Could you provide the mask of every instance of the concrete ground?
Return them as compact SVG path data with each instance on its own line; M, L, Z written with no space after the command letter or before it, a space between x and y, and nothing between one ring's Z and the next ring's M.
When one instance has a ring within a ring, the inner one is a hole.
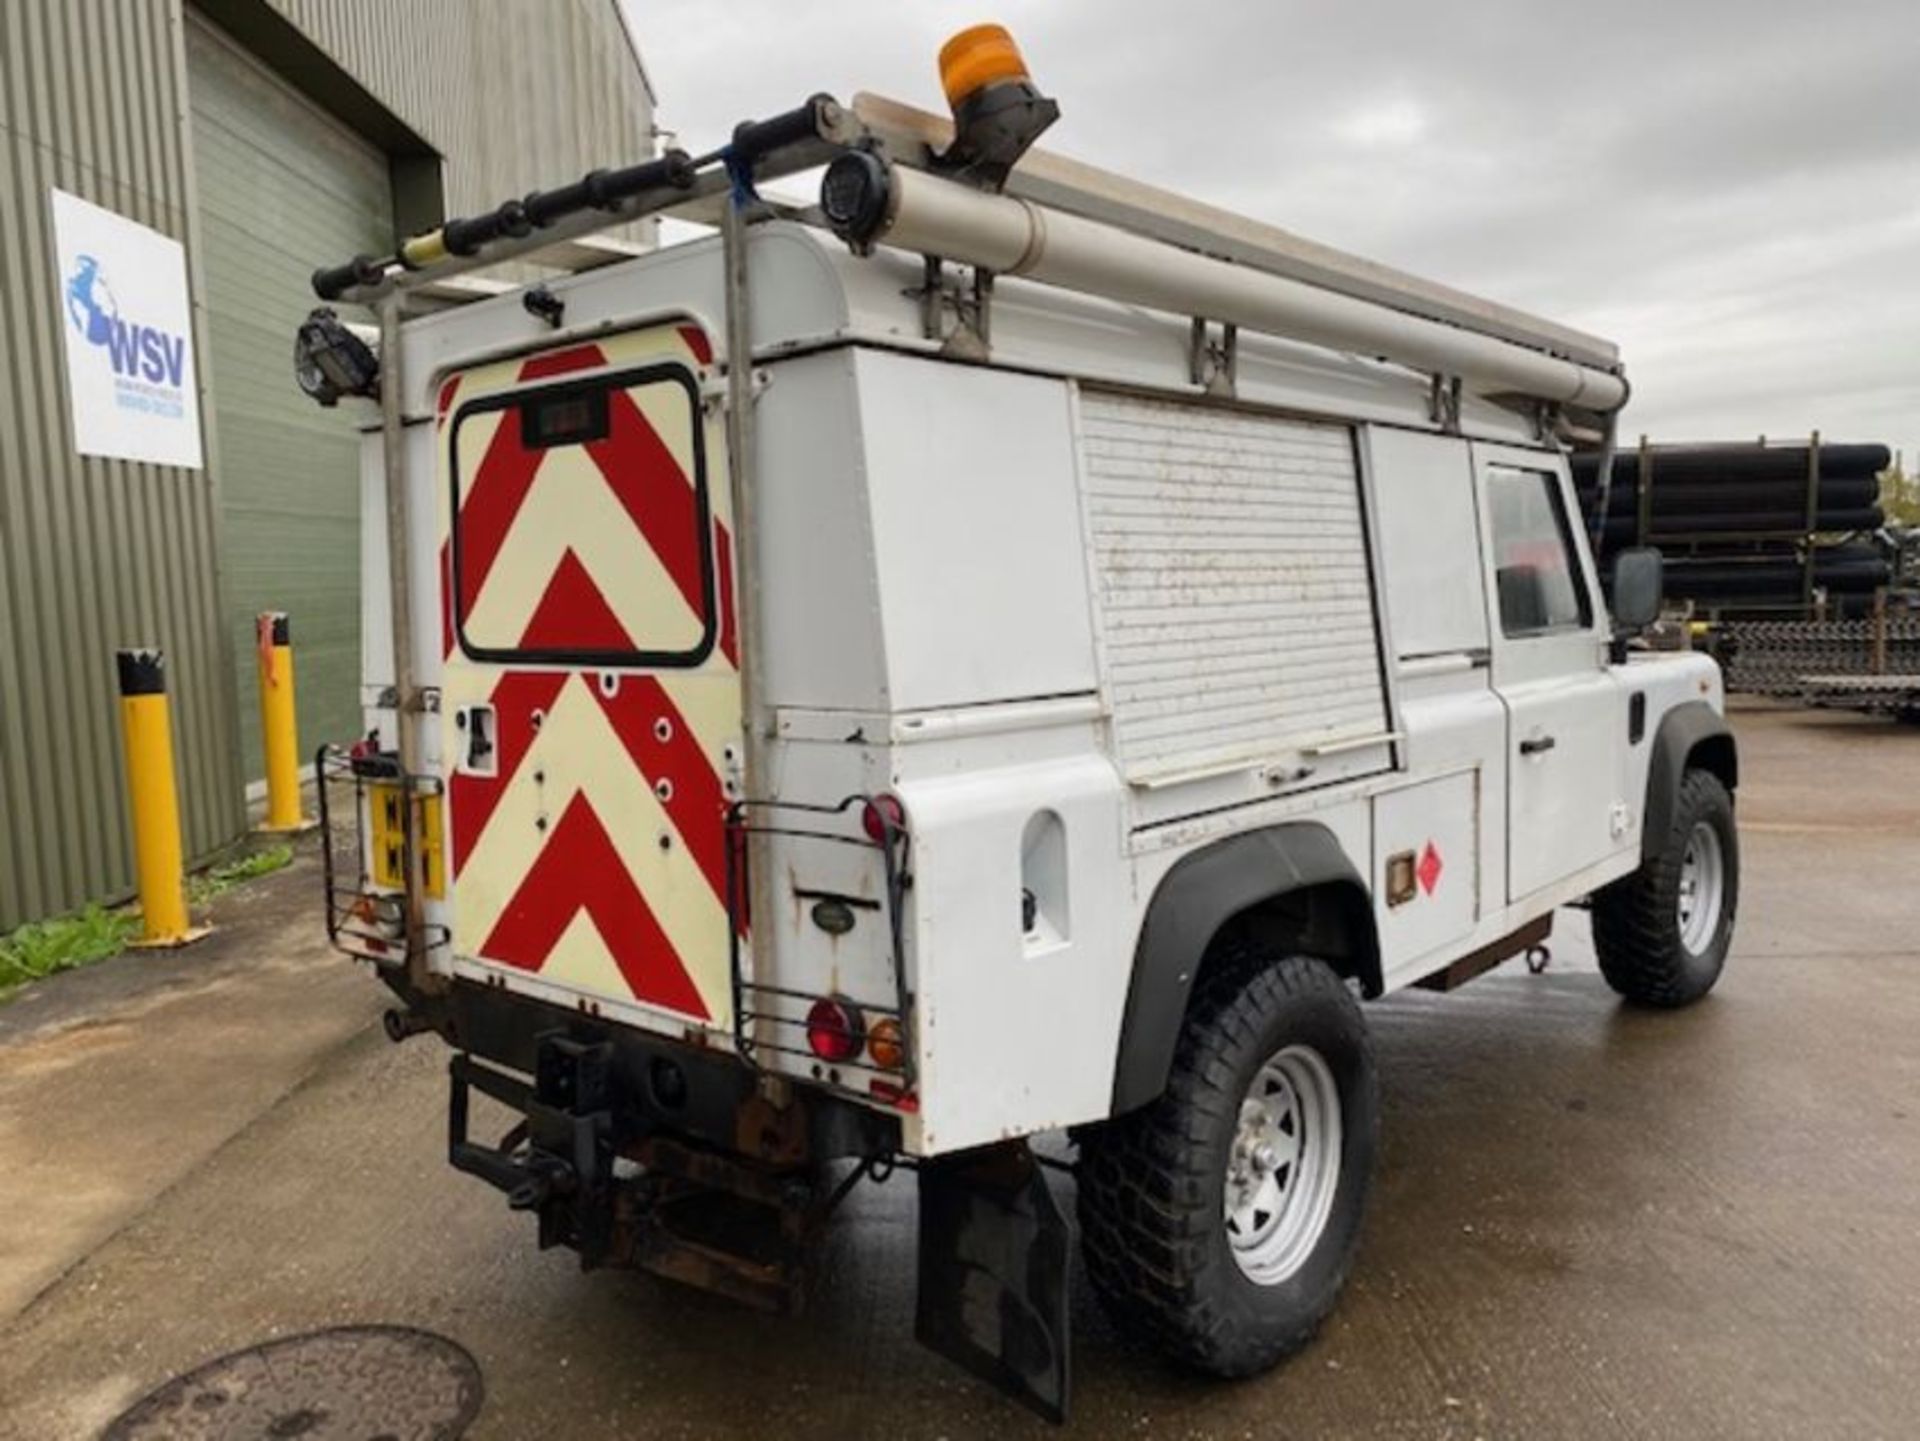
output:
M1233 1386L1189 1379L1118 1339L1084 1291L1078 1296L1075 1434L1093 1437L1912 1437L1920 1422L1920 733L1842 714L1742 711L1745 882L1736 951L1714 996L1680 1015L1624 1010L1593 971L1582 917L1566 915L1545 976L1503 971L1450 996L1405 995L1371 1007L1385 1089L1384 1156L1351 1289L1317 1343L1275 1374ZM482 1363L489 1395L473 1437L899 1437L1056 1434L912 1344L912 1183L858 1190L828 1248L817 1306L803 1323L766 1318L641 1275L580 1274L567 1254L535 1252L530 1224L444 1163L444 1052L430 1039L392 1048L374 1028L379 988L319 946L306 866L234 896L216 950L123 960L56 980L0 1012L0 1435L29 1441L88 1436L147 1388L213 1355L283 1333L348 1321L412 1323L455 1337Z

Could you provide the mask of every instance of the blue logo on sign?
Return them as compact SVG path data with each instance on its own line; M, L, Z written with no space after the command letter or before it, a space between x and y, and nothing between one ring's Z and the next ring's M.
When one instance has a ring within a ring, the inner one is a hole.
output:
M88 344L106 349L116 376L180 388L183 379L186 342L184 337L158 328L131 323L121 317L117 301L95 256L79 255L72 275L66 280L65 297L67 315Z

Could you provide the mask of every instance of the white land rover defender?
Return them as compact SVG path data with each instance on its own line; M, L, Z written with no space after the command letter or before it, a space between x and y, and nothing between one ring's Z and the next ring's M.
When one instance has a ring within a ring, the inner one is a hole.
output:
M1413 984L1446 989L1546 939L1556 908L1588 900L1605 979L1635 1002L1682 1006L1715 984L1737 905L1736 759L1712 662L1634 643L1660 601L1658 553L1623 553L1606 599L1568 476L1569 447L1608 447L1627 387L1608 343L1027 147L1056 113L992 29L962 35L944 58L954 123L865 95L742 125L724 148L594 174L315 275L320 297L378 313L379 355L322 307L297 341L300 383L322 403L365 396L366 737L321 753L322 786L351 844L329 847L329 929L397 994L390 1033L437 1032L451 1048L451 1155L589 1265L636 1265L774 1308L798 1303L811 1241L856 1179L918 1173L920 1338L1056 1418L1068 1407L1070 1226L1028 1137L1071 1137L1081 1257L1114 1318L1202 1371L1241 1376L1299 1349L1331 1308L1352 1262L1375 1155L1379 1101L1361 1003ZM720 235L449 308L463 271L561 253L588 231L666 212L718 222ZM763 199L758 183L826 165L817 206ZM469 1134L475 1089L519 1117L502 1140Z

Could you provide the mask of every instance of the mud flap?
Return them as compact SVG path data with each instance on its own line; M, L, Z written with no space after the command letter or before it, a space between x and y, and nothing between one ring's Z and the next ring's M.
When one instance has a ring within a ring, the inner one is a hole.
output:
M981 1377L1051 1421L1065 1422L1070 1398L1069 1273L1073 1228L1050 1192L1043 1170L1023 1142L923 1163L919 1170L918 1294L915 1337L923 1345Z

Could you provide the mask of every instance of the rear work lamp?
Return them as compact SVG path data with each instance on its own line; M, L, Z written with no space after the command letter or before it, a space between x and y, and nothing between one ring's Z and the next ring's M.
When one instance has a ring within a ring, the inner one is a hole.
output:
M342 396L370 397L377 393L380 371L378 360L367 345L342 322L332 308L323 306L312 311L296 332L294 351L294 379L304 393L324 407L334 407Z

